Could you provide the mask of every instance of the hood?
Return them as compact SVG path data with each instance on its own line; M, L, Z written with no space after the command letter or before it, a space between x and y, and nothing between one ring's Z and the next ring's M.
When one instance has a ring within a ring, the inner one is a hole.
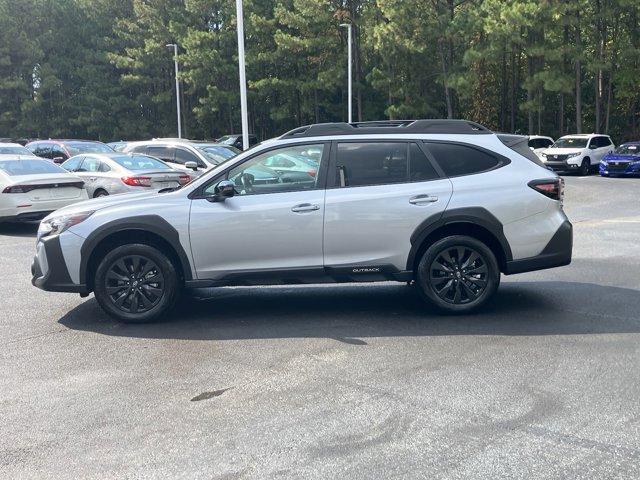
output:
M623 154L611 153L606 155L603 159L605 161L640 161L640 153L638 154Z
M75 203L57 210L44 218L47 219L56 216L80 213L87 211L96 211L101 209L126 203L138 203L145 200L154 198L160 195L169 195L167 194L160 194L155 191L150 192L139 193L126 193L106 196Z
M564 155L578 153L582 153L584 149L582 148L550 148L543 150L543 152L548 155Z

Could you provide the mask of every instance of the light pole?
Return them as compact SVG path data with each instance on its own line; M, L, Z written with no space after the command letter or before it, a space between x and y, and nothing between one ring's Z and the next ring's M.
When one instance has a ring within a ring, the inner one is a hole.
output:
M180 99L179 80L178 75L179 71L178 62L178 45L174 43L170 44L167 44L166 47L172 47L174 50L174 56L175 78L176 97L177 113L177 118L178 138L182 138L181 117L181 104Z
M245 150L249 148L248 124L246 83L245 66L244 38L243 21L243 9L242 0L236 0L237 26L238 54L240 91L241 109L241 119L243 142L243 149Z
M347 28L348 34L348 123L352 123L352 23L345 23L339 26Z

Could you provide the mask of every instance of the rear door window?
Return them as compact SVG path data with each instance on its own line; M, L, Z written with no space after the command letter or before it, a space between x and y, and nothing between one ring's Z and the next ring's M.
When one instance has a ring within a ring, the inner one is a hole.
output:
M426 146L446 175L450 177L474 174L489 171L502 165L502 161L498 158L490 153L471 146L451 143L445 143L425 142Z
M83 156L76 156L71 158L62 164L61 166L68 171L78 171L82 162L84 158Z
M337 144L336 169L336 185L343 187L351 187L400 183L408 181L408 167L407 142L346 142Z
M176 149L162 146L149 146L146 153L151 156L155 157L167 162L175 163L175 150Z
M193 153L185 149L179 147L175 149L175 163L183 165L187 162L195 162L198 167L205 167L204 163Z

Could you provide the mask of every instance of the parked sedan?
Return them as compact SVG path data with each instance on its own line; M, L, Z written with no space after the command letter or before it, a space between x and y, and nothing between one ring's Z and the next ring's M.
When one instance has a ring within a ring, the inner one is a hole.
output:
M0 145L0 155L18 156L29 157L35 157L32 152L31 152L23 146L17 143L12 143L2 142Z
M82 140L41 140L28 143L25 147L35 155L39 157L50 159L55 163L61 163L73 156L84 153L112 153L113 149L103 143L98 141Z
M40 220L53 211L71 204L88 198L83 181L60 167L46 160L35 158L21 158L17 156L11 159L4 156L0 160L0 221L21 221Z
M182 172L173 169L163 162L153 157L141 154L112 153L108 154L92 154L78 155L71 158L62 164L63 168L78 175L85 181L87 190L90 197L101 197L113 194L159 190L178 187L187 183L191 180L190 176Z
M623 143L612 153L607 154L600 163L599 172L601 176L640 176L640 141Z

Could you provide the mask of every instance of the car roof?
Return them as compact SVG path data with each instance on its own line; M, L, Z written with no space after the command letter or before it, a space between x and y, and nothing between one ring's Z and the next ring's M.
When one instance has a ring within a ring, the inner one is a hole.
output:
M640 145L640 141L636 140L637 141L632 141L624 142L620 145Z
M609 137L609 135L605 134L595 133L592 133L588 134L568 134L561 137L559 138L569 138L567 137L574 138L591 138L595 136L600 136Z
M0 147L16 147L16 146L25 148L24 147L24 146L18 143L12 142L0 142Z

